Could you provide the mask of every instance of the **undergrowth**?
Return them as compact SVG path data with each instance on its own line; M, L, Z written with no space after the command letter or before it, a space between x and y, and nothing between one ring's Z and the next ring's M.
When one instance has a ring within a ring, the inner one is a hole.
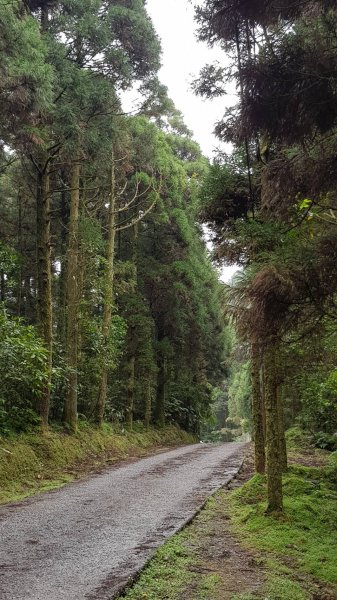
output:
M257 475L230 496L229 505L235 531L246 545L280 558L288 565L330 584L337 584L337 513L336 509L337 495L336 487L329 477L329 469L299 466L291 466L288 474L284 476L284 515L277 518L265 515L266 503L266 488L264 478Z

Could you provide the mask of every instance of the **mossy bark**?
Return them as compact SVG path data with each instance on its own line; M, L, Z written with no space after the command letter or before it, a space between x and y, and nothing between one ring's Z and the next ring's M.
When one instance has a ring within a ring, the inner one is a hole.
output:
M20 191L18 194L18 198L17 202L18 206L18 236L17 234L18 242L18 249L21 256L24 256L23 239L22 214L22 199ZM17 280L17 297L16 312L19 317L21 316L22 306L22 291L23 269L23 264L20 260L18 271Z
M103 338L100 361L100 368L99 385L96 409L96 420L100 427L103 423L107 395L108 383L108 373L107 356L111 326L114 296L113 291L114 269L115 248L116 226L116 205L117 207L115 184L115 170L114 153L112 149L111 163L110 198L108 212L108 234L104 285L102 335Z
M260 348L256 341L253 341L251 348L251 369L252 391L252 402L253 424L254 451L255 463L255 469L257 473L264 474L265 472L265 442L264 419L264 408L263 399L260 382L260 371L261 367L260 352Z
M66 318L66 307L67 299L66 295L67 283L67 268L66 264L67 258L67 234L69 219L69 203L66 189L63 189L61 193L60 202L60 225L61 229L60 234L60 248L61 252L60 265L60 271L58 279L58 301L57 324L57 338L61 348L65 350L66 344L66 331L67 327ZM62 181L67 181L66 173L62 172Z
M157 387L157 393L155 409L155 420L158 426L163 427L165 426L165 412L167 389L167 361L165 356L160 357L158 372Z
M266 349L264 355L265 379L265 399L266 421L266 435L267 485L268 501L267 512L281 512L283 508L282 483L282 469L280 449L279 425L277 392L277 376L276 353L275 347L271 344Z
M67 425L75 432L77 428L77 406L78 384L78 332L79 328L78 319L78 309L79 305L78 288L78 237L79 215L80 189L80 165L77 161L72 167L70 185L71 185L70 200L70 209L67 256L67 277L66 294L67 304L66 308L67 320L67 341L66 346L67 366L69 370L65 403L64 418Z
M150 426L152 409L152 389L150 376L146 382L145 397L144 425L146 430L148 430Z
M53 347L52 324L53 315L52 308L52 285L51 262L50 212L50 190L48 164L38 173L37 180L36 209L36 229L37 251L37 322L39 333L43 341L48 353L48 381L46 386L40 399L39 410L43 429L48 428L48 422L50 403L50 396L52 369L52 353Z
M133 424L133 418L135 399L135 378L136 356L136 347L135 349L137 334L136 327L130 325L128 335L128 355L129 353L128 365L127 396L127 405L126 422L128 427L132 432ZM135 289L137 287L138 267L138 243L139 223L136 223L132 228L133 232L132 251L132 261L134 265L134 280L133 285Z
M129 357L128 372L127 391L126 389L127 397L127 417L126 422L128 427L131 432L133 428L134 397L135 389L135 356L133 355Z
M5 272L2 270L1 269L0 276L0 300L1 302L5 302L6 296L6 288L5 283L6 281L5 276Z
M277 398L278 420L279 437L280 453L280 459L282 472L286 472L288 467L287 456L287 451L285 434L284 415L284 410L282 393L282 389L281 385L277 385Z

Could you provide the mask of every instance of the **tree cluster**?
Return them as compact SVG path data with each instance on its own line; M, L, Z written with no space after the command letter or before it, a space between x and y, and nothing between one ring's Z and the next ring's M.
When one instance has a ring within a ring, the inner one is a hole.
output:
M211 44L221 44L231 62L223 68L212 65L204 68L195 86L197 93L210 96L222 94L228 80L237 82L238 101L215 127L221 140L233 142L235 150L231 158L219 156L210 171L203 188L202 218L214 229L217 259L242 266L243 270L228 291L228 307L251 362L252 396L256 468L262 474L267 469L269 511L282 510L282 472L286 467L284 425L299 422L313 432L329 435L337 428L337 405L334 384L336 372L332 336L336 334L336 285L337 211L335 158L336 154L336 37L337 15L334 2L310 0L299 2L205 0L196 11L200 38Z
M221 290L207 254L197 222L199 187L208 165L156 74L160 65L160 45L142 0L88 0L36 1L9 0L0 6L0 108L0 183L1 197L0 292L1 296L0 413L2 431L22 431L40 422L45 430L50 422L63 422L75 432L79 417L101 425L106 418L132 427L134 420L161 425L170 420L196 433L210 403L213 386L221 379L222 323L220 304ZM135 116L123 114L121 92L137 84L143 96Z

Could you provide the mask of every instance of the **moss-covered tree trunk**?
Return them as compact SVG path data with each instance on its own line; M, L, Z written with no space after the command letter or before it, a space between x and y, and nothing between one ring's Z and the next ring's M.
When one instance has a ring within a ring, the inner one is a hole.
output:
M265 472L265 442L264 419L264 406L262 392L260 382L260 372L261 368L260 351L258 343L254 340L251 347L251 369L252 391L252 403L253 425L254 450L255 462L255 469L257 473L264 474Z
M5 283L6 281L5 276L5 272L2 270L1 269L0 276L0 300L1 302L5 302L6 296L6 287Z
M282 393L282 386L279 384L277 387L277 398L278 420L279 439L280 449L280 459L282 472L286 472L288 467L287 454L286 440L285 436L284 413L284 409Z
M129 356L127 370L128 368L127 393L127 425L130 430L132 430L133 424L133 418L135 399L135 378L137 334L137 328L134 326L130 326L128 336L128 352ZM138 281L138 246L139 224L137 221L132 228L133 232L132 251L132 260L134 267L134 280L133 284L134 288L137 288Z
M66 338L66 347L67 367L69 369L65 402L64 417L66 424L74 431L76 431L77 425L77 406L78 384L78 345L79 313L78 280L78 238L79 216L80 186L80 165L78 161L72 165L70 183L71 188L70 195L70 209L68 233L66 292L67 305L66 310L67 333Z
M67 270L66 266L67 256L67 244L68 238L67 234L69 219L69 203L66 189L63 189L61 193L60 202L60 224L61 228L60 235L60 270L58 280L57 332L58 344L59 342L61 348L65 349L66 345L66 331L67 327L66 318L66 307L67 299L66 295L67 287ZM66 173L62 173L62 181L67 181Z
M103 306L102 337L102 344L100 362L99 385L96 410L96 421L101 426L103 422L107 395L108 381L108 370L107 357L112 318L113 302L114 259L115 255L116 219L116 209L115 170L114 152L112 150L111 161L111 169L110 196L108 212L108 232L106 260L104 279Z
M127 413L126 424L130 431L132 431L133 425L134 402L135 386L135 356L131 355L128 362L128 376L126 392L127 396Z
M144 424L145 428L147 430L148 430L150 426L152 409L152 389L150 373L146 381L145 396Z
M18 194L18 249L21 256L25 255L24 254L23 241L22 213L22 196L20 192ZM17 296L16 311L18 316L21 316L22 308L22 290L23 270L23 266L22 261L20 261L18 270L17 281Z
M37 180L36 207L36 230L37 252L37 322L39 333L48 352L48 382L44 390L40 400L39 411L43 429L48 428L48 422L50 403L51 377L52 375L52 352L53 348L52 329L52 284L51 261L50 211L50 196L49 169L47 163L43 169L38 173Z
M167 360L165 356L160 356L159 361L158 369L157 388L157 392L155 410L155 421L160 428L165 426L165 413L167 389Z
M266 428L267 489L268 495L268 501L267 512L279 512L283 510L282 486L282 469L280 449L279 424L278 402L277 395L277 377L276 350L274 344L269 344L264 353L265 381L265 392Z

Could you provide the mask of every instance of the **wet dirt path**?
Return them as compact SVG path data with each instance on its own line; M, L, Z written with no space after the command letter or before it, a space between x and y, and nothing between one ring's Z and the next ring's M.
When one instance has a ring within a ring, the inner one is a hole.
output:
M194 514L210 494L230 480L240 467L245 449L243 444L230 443L219 445L200 444L177 449L110 469L85 481L77 482L35 498L0 508L0 600L111 600L122 587L142 568L154 551L164 540L182 527Z

